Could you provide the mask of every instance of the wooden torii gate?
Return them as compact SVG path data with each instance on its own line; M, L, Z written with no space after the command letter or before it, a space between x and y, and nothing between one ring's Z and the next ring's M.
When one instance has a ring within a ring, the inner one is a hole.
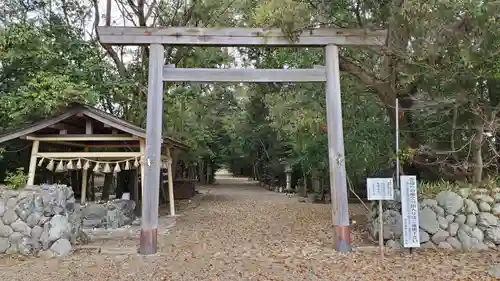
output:
M378 46L386 44L387 30L341 29L322 28L306 30L298 37L298 41L293 43L278 29L240 28L213 28L167 27L150 28L138 27L116 27L107 26L98 28L99 37L102 44L121 45L150 45L147 109L146 149L140 244L140 253L146 255L157 253L157 240L160 161L163 108L163 81L222 82L326 82L326 99L330 184L335 243L335 250L342 252L351 251L348 206L348 194L344 156L338 45L367 45ZM175 68L164 65L164 45L241 46L276 46L325 47L325 67L309 69L217 69Z

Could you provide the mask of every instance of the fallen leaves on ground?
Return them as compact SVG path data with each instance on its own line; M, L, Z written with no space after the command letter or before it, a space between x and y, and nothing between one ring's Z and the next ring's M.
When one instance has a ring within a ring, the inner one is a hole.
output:
M42 261L33 259L26 261L15 261L5 259L0 262L0 280L118 280L123 281L127 280L224 281L249 280L261 281L280 280L300 281L311 280L465 280L492 280L488 271L493 262L499 260L500 252L470 253L419 251L413 254L394 252L387 253L382 263L377 252L358 252L343 254L334 252L330 209L328 205L299 203L296 198L289 198L285 195L269 192L257 186L232 183L211 187L208 193L202 196L196 207L185 209L171 233L159 236L159 255L145 257L136 255L106 256L93 253L76 253L63 260ZM354 246L360 246L370 243L361 227L355 227L352 236ZM132 247L138 241L109 241Z

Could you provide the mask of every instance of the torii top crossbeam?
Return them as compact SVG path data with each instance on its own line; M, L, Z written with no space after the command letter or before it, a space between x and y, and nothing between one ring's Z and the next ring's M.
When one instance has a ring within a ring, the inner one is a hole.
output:
M336 29L330 28L308 29L302 31L296 42L291 42L288 37L280 29L244 28L209 28L175 27L147 28L145 27L97 27L101 43L116 45L139 45L150 44L183 45L226 46L300 46L304 47L309 46L344 45L368 45L377 46L384 45L386 40L387 34L387 30L353 29Z

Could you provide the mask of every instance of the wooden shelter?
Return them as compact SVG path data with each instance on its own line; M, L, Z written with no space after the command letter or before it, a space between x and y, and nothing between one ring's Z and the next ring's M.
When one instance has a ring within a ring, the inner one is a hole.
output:
M124 170L136 170L134 188L130 193L137 203L145 187L144 180L139 180L138 171L143 178L145 166L151 165L145 158L146 145L145 144L146 134L145 130L103 111L93 107L81 104L71 106L58 115L12 131L0 136L0 143L20 138L32 142L32 148L29 166L27 185L35 184L37 166L60 172L75 170L81 173L81 186L76 188L81 190L81 204L85 203L88 196L87 187L89 180L89 172L118 173ZM174 183L176 167L181 153L190 150L188 146L167 136L162 136L161 168L167 171L168 194L170 205L170 213L174 216ZM139 193L138 182L141 181L141 193ZM159 186L163 186L163 179ZM163 190L164 197L167 193Z

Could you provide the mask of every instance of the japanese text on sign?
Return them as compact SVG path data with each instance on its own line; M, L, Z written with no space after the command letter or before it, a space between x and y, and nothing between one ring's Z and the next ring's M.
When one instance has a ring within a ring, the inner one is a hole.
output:
M368 200L394 200L393 178L367 178L367 196Z
M416 176L409 176L401 176L400 179L402 212L403 224L403 229L404 247L409 247L413 248L420 247L419 230L418 204L417 191L417 183Z

